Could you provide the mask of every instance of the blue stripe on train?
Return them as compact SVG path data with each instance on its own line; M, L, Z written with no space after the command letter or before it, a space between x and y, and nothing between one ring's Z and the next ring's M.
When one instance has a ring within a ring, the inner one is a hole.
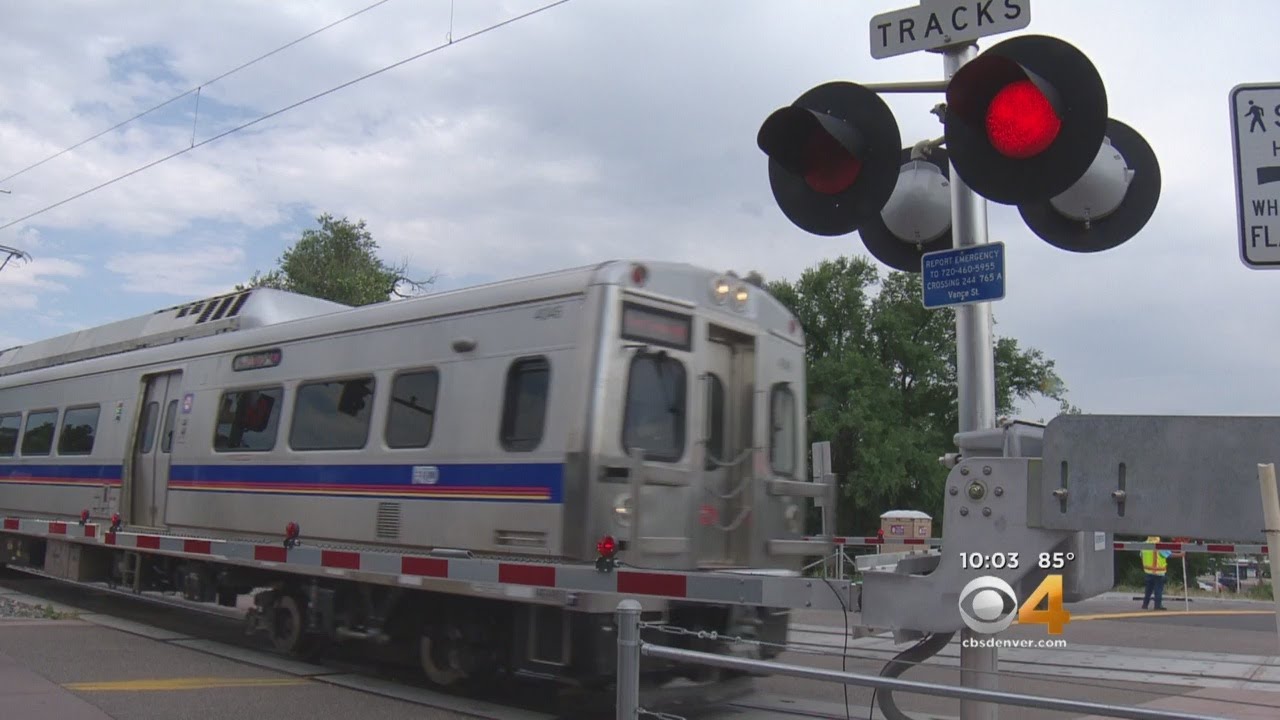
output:
M502 464L371 465L173 465L169 473L172 489L214 492L268 492L273 494L378 496L382 490L387 496L408 497L419 495L424 499L450 499L450 493L459 493L455 499L522 500L518 496L525 494L523 501L561 503L563 496L563 463L506 463ZM58 477L78 479L120 479L122 467L118 465L0 465L0 480L11 478L18 481L25 477Z
M563 465L558 463L508 463L500 464L384 465L175 465L170 470L170 480L178 490L183 484L194 490L230 492L242 491L287 494L382 495L404 497L413 492L424 499L497 500L561 503L563 494ZM533 495L517 497L522 491Z
M93 464L16 464L0 463L0 480L29 477L52 478L64 478L70 480L120 480L122 476L122 466L118 464L111 465Z

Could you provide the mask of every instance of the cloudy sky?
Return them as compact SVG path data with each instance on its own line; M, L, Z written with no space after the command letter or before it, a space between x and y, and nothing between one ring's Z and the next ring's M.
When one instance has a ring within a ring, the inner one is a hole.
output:
M0 271L0 348L222 292L274 260L322 212L366 220L388 261L406 260L420 277L439 272L441 289L619 257L670 258L791 280L823 259L864 251L858 237L816 238L789 224L773 202L755 132L766 115L822 81L936 80L943 61L928 52L874 61L869 52L869 21L874 14L906 6L906 0L803 2L796 0L574 0L474 38L468 34L542 6L549 0L390 0L215 83L206 81L372 4L373 0L183 2L108 0L10 3L4 6L5 39L0 52L0 191L0 244L23 247L34 259ZM1280 274L1247 269L1239 259L1227 95L1236 83L1280 81L1280 46L1272 37L1280 6L1269 0L1198 5L1139 0L1033 0L1028 33L1056 35L1078 46L1095 61L1107 85L1111 115L1140 130L1159 154L1164 181L1159 210L1140 236L1117 249L1089 257L1057 251L1029 232L1013 208L990 205L991 238L1007 244L1007 297L994 306L998 331L1055 358L1076 403L1090 413L1273 414L1280 412L1280 383L1267 378L1280 363L1280 326L1269 303L1280 296ZM452 45L195 149L47 212L23 217L280 108L449 41ZM889 95L906 142L940 135L931 95ZM197 85L202 89L29 171L21 170Z

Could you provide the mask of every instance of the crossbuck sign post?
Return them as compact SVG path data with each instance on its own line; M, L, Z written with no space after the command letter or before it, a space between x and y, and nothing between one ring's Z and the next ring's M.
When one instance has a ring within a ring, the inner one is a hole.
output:
M1160 167L1154 152L1138 132L1108 115L1106 86L1089 57L1068 42L1044 35L1023 35L998 42L979 55L973 40L1028 27L1031 0L923 0L916 6L876 15L868 27L872 58L890 57L925 50L943 55L943 80L862 85L840 80L817 85L764 119L756 144L768 156L769 183L780 210L794 224L809 233L828 237L858 232L863 245L879 261L899 271L922 273L923 303L928 308L953 307L956 314L959 432L967 435L997 429L991 303L1004 297L1004 245L988 242L987 201L1016 207L1029 229L1049 244L1068 252L1091 253L1109 250L1135 237L1153 215L1161 189ZM943 138L905 144L895 116L878 92L945 92ZM996 649L961 646L961 681L970 688L996 689ZM978 694L961 702L961 720L995 720L997 710Z

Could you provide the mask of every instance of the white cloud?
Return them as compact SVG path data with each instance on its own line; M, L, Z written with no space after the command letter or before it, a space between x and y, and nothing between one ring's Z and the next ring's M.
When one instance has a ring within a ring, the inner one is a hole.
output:
M65 291L69 289L67 284L59 282L54 278L78 278L86 275L86 269L82 264L59 258L34 258L30 260L13 259L0 275L0 288L4 288L6 296L15 291Z
M105 262L105 269L122 276L122 289L130 292L167 294L185 297L216 295L231 290L236 283L225 280L245 262L245 252L241 245L224 241L195 244L184 248L167 251L130 252L114 255Z

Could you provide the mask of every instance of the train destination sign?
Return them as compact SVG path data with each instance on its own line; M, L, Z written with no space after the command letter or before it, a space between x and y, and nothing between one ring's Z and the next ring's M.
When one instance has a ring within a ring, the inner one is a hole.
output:
M235 372L274 367L278 366L281 361L281 352L278 348L270 350L237 355L233 360L232 370Z
M625 339L662 345L685 351L691 349L692 320L690 316L631 303L624 303L621 335Z

